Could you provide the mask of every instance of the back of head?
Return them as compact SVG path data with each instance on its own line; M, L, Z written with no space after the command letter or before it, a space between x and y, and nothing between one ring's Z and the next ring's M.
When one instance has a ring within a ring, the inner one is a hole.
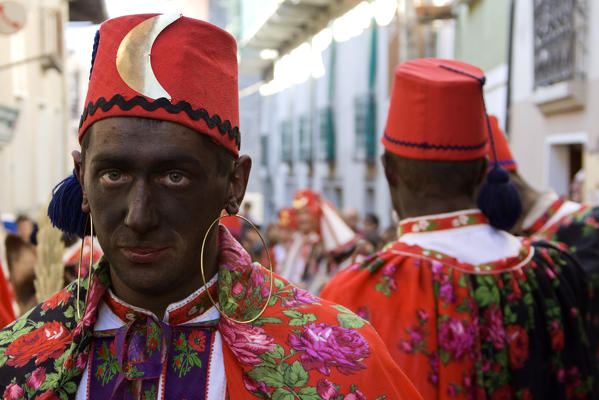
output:
M484 74L479 68L459 61L429 58L412 60L399 65L396 70L388 117L382 142L386 150L385 161L398 168L403 183L417 199L446 199L456 196L465 197L464 201L456 202L457 206L467 203L475 194L480 178L480 167L484 165L489 143L493 145L483 97ZM503 229L516 222L519 212L515 218L511 210L520 210L519 199L511 195L517 190L504 187L509 178L504 175L493 174L481 192L485 194L485 201L477 203L493 226ZM438 212L456 211L444 209Z
M404 190L408 190L415 197L423 199L446 200L462 197L469 198L474 202L477 190L481 183L482 178L481 174L486 164L485 158L463 161L451 161L421 160L405 157L386 151L384 156L386 164L397 171L402 178L401 182L404 186Z

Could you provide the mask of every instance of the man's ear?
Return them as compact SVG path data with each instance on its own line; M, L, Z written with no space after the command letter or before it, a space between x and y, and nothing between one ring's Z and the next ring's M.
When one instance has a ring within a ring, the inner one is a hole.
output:
M251 158L246 155L242 155L235 162L232 172L230 176L229 185L230 186L228 199L227 199L225 208L227 212L232 215L239 213L239 208L244 197L248 181L252 163Z
M396 187L398 184L398 177L397 172L395 168L393 168L393 164L387 157L386 153L381 155L381 161L384 171L387 180L390 187Z
M82 162L82 154L76 150L71 153L73 158L74 164L74 169L75 175L81 187L82 191L82 201L81 208L84 213L89 213L90 209L84 185L84 170Z

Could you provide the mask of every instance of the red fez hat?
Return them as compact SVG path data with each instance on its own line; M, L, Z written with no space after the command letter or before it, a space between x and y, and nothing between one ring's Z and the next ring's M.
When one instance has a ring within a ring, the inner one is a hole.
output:
M279 216L278 223L279 227L293 229L297 228L297 222L295 218L295 212L294 208L289 207L279 210Z
M227 32L206 22L177 15L146 14L125 16L106 21L100 28L96 36L92 58L92 67L85 108L81 120L79 131L79 141L90 125L101 119L118 116L131 116L171 121L184 125L210 137L216 143L237 157L240 144L238 105L237 57L235 39Z
M517 171L517 165L513 157L505 134L501 129L499 125L498 120L495 115L489 115L489 118L491 127L491 131L493 138L497 155L497 163L508 171ZM492 152L492 148L488 147L489 166L490 168L494 167L496 163Z
M481 69L468 64L453 60L427 58L403 62L396 69L388 116L382 143L388 151L407 158L427 160L462 161L477 159L486 156L488 139L485 110L482 89L485 77Z
M298 190L295 194L293 202L293 208L297 210L305 209L309 210L312 215L317 218L320 217L321 211L321 202L320 195L314 191L308 190Z

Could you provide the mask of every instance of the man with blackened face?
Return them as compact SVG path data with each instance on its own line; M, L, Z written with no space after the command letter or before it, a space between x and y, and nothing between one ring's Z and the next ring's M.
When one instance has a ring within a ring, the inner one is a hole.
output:
M327 398L337 397L411 399L421 397L393 360L372 327L347 309L318 298L290 284L261 265L252 263L249 255L218 220L224 209L234 219L243 198L251 167L250 157L239 155L241 136L239 131L236 42L228 33L207 23L177 15L144 15L123 16L103 23L95 39L89 86L79 132L81 151L73 151L74 173L55 188L48 212L53 223L65 232L82 236L93 234L105 253L84 278L79 279L0 332L0 385L6 398L83 399L190 399Z

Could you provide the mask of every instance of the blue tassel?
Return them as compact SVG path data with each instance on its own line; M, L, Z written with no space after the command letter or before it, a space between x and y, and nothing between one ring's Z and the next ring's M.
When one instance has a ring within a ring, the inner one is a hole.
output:
M81 210L82 200L82 191L79 182L73 173L55 186L52 192L52 198L48 207L48 215L53 225L65 233L75 234L82 238L84 236L87 220L87 214Z
M486 181L481 190L477 202L478 206L488 219L490 224L497 229L509 231L516 224L522 213L522 206L519 193L515 186L510 181L510 177L508 171L496 164L487 175Z
M94 65L97 52L99 43L100 35L99 30L97 30L96 34L95 34L93 47L92 52L91 61L90 74L89 79L91 79L91 77Z

